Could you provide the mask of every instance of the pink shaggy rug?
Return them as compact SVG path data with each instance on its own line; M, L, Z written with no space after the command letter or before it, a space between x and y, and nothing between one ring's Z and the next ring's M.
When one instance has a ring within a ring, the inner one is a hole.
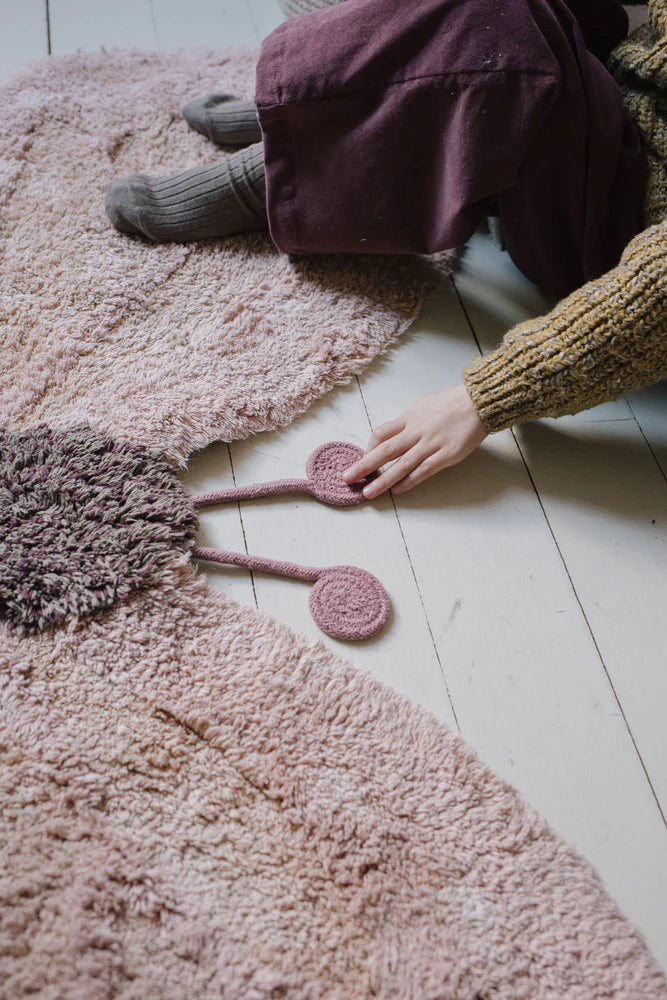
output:
M211 1000L353 1000L666 1000L667 985L637 936L604 891L590 868L461 741L423 711L332 654L268 618L209 592L183 556L173 558L158 584L96 618L19 640L5 635L0 665L0 998L41 997L50 1000Z
M214 89L253 97L255 54L246 50L200 49L167 53L121 52L76 55L41 61L0 89L0 320L3 336L0 376L0 422L15 430L45 420L60 428L86 420L162 452L171 461L184 465L187 454L217 439L231 440L288 422L334 385L350 380L402 334L419 311L425 286L448 269L451 253L431 258L374 256L291 257L278 253L267 235L245 235L199 244L158 246L114 232L103 211L104 192L112 177L138 171L165 174L226 155L184 123L179 110L187 99Z
M174 482L173 465L216 436L235 437L288 420L329 387L362 368L400 332L418 307L424 277L416 261L283 261L260 237L207 247L150 247L111 234L101 213L101 194L110 173L144 164L152 169L204 158L210 151L175 116L183 98L218 83L247 95L253 71L250 55L84 55L43 65L2 93L3 340L0 346L2 447L0 584L6 585L8 560L20 579L3 592L28 632L0 621L0 1000L212 1000L662 1000L667 1000L667 984L644 946L584 861L438 721L332 654L268 618L210 592L186 550L194 527ZM89 429L16 435L41 420L63 429L87 419L122 443L114 447ZM132 122L121 110L132 94ZM51 624L39 624L47 600Z

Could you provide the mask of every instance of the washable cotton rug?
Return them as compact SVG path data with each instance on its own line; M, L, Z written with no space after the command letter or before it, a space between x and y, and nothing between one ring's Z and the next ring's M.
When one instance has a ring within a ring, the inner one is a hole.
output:
M438 721L327 650L269 618L211 592L189 557L196 520L175 470L193 449L216 437L237 437L289 420L326 389L359 370L398 335L418 306L425 278L418 261L381 259L295 261L280 258L260 236L203 247L155 247L111 234L101 211L101 194L111 172L199 161L211 153L177 118L184 98L217 85L249 95L253 61L246 54L151 55L111 53L46 62L2 91L2 304L0 419L0 1000L186 1000L362 1000L667 1000L667 984L642 942L584 861Z
M137 593L101 616L21 639L5 635L0 667L0 998L33 997L74 1000L208 1000L215 997L261 1000L389 1000L665 1000L667 986L647 952L585 863L505 784L475 760L472 750L427 714L333 654L266 617L211 593L180 556L164 567L159 585Z
M138 171L164 175L221 157L226 153L188 128L181 116L182 105L191 97L214 90L253 97L256 53L246 50L198 49L167 53L118 52L76 55L41 61L0 89L0 320L2 335L0 375L0 423L15 429L45 419L53 426L68 426L86 419L161 451L172 461L183 463L188 453L217 439L230 440L286 423L335 384L348 381L393 342L417 315L425 287L448 269L451 253L429 258L369 255L293 257L279 253L265 234L243 235L202 243L156 245L114 232L103 210L104 193L111 178Z

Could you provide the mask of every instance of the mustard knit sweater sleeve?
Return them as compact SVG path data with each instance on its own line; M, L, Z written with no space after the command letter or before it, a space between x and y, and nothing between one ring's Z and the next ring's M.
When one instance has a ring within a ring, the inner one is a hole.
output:
M615 269L575 291L547 315L518 325L508 332L499 348L485 357L475 359L463 373L464 383L488 431L496 431L526 420L581 411L667 377L667 113L667 0L648 0L648 22L613 50L608 66L618 82L626 108L639 129L647 154L649 173L645 204L646 219L650 227L632 240Z
M464 383L487 430L494 432L526 420L577 412L667 377L667 318L666 301L667 220L642 232L628 245L617 268L578 289L545 316L522 323L508 332L497 350L473 361L463 372Z

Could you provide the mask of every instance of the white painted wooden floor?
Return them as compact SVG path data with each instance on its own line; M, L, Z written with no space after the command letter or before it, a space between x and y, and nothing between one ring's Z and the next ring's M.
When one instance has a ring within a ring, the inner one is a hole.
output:
M203 514L202 543L311 564L356 563L377 574L391 594L395 614L382 637L357 646L323 638L327 645L429 710L473 745L485 762L510 782L593 864L612 895L667 970L667 517L667 384L567 419L542 421L493 436L467 461L408 494L357 510L333 510L308 499L273 499ZM490 350L509 326L546 308L543 298L481 234L471 241L459 275L432 296L402 343L357 381L332 393L291 427L230 446L218 444L195 456L185 480L192 491L301 474L307 454L323 440L346 439L365 446L371 426L397 415L418 396L459 382L462 368L479 349ZM1 0L0 69L10 71L31 57L102 46L159 48L205 44L254 46L282 20L276 0L51 0ZM211 586L322 639L307 613L307 585L210 566Z

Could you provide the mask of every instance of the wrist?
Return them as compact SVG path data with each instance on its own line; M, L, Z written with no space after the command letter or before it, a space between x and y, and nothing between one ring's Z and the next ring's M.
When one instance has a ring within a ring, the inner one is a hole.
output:
M451 389L450 391L462 415L470 428L471 433L481 441L489 434L489 430L486 426L464 382L462 382Z

